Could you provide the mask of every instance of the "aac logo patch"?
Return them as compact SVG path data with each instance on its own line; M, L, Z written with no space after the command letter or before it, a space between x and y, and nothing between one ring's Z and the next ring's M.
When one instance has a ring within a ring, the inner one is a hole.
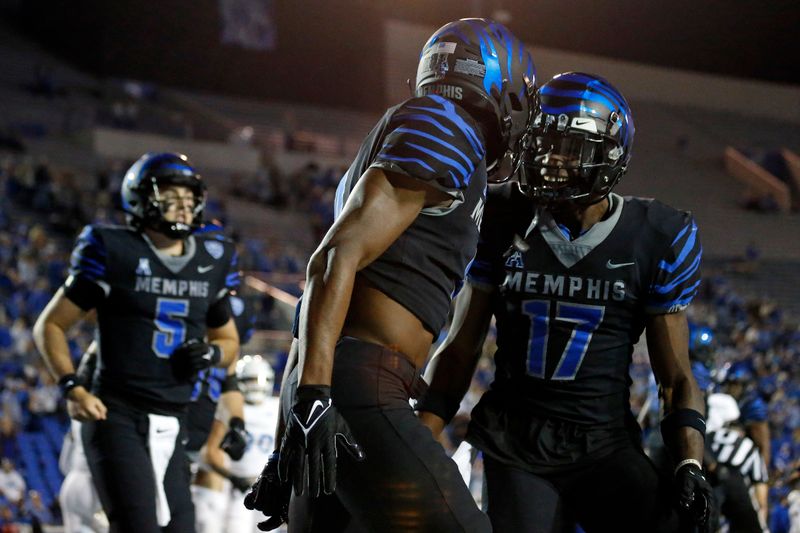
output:
M138 266L135 272L138 275L147 276L151 276L152 274L148 258L139 258Z
M244 312L245 305L243 300L236 296L230 296L229 300L230 302L231 309L234 315L238 317Z
M222 243L215 241L204 241L204 245L207 251L214 259L218 259L222 257L224 250Z
M510 256L509 256L504 265L509 268L515 268L520 269L524 268L524 264L521 251L516 251Z

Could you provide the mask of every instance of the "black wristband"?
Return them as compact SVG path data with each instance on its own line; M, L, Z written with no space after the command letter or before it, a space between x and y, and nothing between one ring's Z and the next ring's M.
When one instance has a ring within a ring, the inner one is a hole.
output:
M705 419L701 413L692 409L680 408L670 413L661 420L661 432L665 440L674 435L680 427L691 427L695 429L705 438L706 424Z
M302 385L297 387L296 397L297 401L302 401L325 400L330 399L331 387L330 385Z
M682 427L690 427L696 430L705 438L705 420L702 414L695 410L683 408L677 409L663 418L660 425L661 433L666 448L672 458L677 461L681 456L681 448L678 436L678 430Z
M74 373L70 373L63 376L59 379L58 384L61 391L63 397L67 397L70 391L77 387L82 385L81 381L78 376Z
M225 379L222 383L221 388L221 392L224 393L238 390L238 379L236 374L228 374Z
M438 416L444 420L446 424L450 422L457 412L460 406L460 401L454 401L446 395L429 389L418 403L416 407L418 411L430 412Z

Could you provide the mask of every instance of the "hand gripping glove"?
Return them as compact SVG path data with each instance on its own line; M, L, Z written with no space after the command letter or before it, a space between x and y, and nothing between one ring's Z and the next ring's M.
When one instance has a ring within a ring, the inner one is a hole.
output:
M700 532L710 532L709 526L714 504L712 488L705 478L701 468L692 462L680 465L675 474L675 480L677 491L679 509L690 518L693 523L698 526Z
M238 461L243 457L247 444L247 434L244 422L240 417L232 417L229 422L228 426L229 428L220 445L221 449L226 452L233 461Z
M217 345L207 343L199 339L190 339L177 347L172 353L171 360L177 376L181 379L185 379L194 380L198 372L212 366L216 365L220 362L222 354L220 347Z
M329 386L313 385L304 385L297 388L297 399L289 414L281 447L279 466L279 473L282 481L292 483L296 494L301 495L307 491L308 496L317 497L320 493L331 494L336 490L336 465L339 446L343 447L355 460L363 460L364 453L360 445L356 443L347 423L336 410L331 401Z
M269 531L277 528L288 519L288 512L291 493L291 485L280 481L278 473L279 453L275 452L271 455L261 474L245 496L244 503L245 507L250 510L257 510L263 513L268 519L258 524L258 528L263 531Z

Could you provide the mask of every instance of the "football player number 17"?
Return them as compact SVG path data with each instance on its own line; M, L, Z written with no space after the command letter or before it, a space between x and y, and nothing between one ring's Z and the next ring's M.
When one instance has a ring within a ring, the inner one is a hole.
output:
M157 328L153 335L152 348L159 358L169 358L174 350L185 341L186 333L186 327L182 318L189 315L189 301L184 299L158 298L156 309L155 324Z
M594 333L603 319L605 308L601 306L557 302L553 321L571 324L572 328L571 334L558 363L550 379L557 380L574 380L580 367ZM551 302L547 300L527 300L522 303L522 311L530 318L531 326L528 349L528 375L545 379L546 367L546 358L549 332L551 324L550 312Z

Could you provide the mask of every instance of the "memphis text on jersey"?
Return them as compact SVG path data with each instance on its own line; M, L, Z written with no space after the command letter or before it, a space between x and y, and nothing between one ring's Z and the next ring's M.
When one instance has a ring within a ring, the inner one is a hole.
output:
M209 281L183 280L179 280L154 276L147 276L137 275L135 287L135 291L165 296L191 297L206 298L209 296Z
M523 292L529 294L597 300L607 301L611 298L615 301L624 301L626 293L626 286L624 280L607 280L587 278L572 276L544 274L532 271L513 271L507 273L501 289L507 291ZM513 255L509 260L515 259Z

